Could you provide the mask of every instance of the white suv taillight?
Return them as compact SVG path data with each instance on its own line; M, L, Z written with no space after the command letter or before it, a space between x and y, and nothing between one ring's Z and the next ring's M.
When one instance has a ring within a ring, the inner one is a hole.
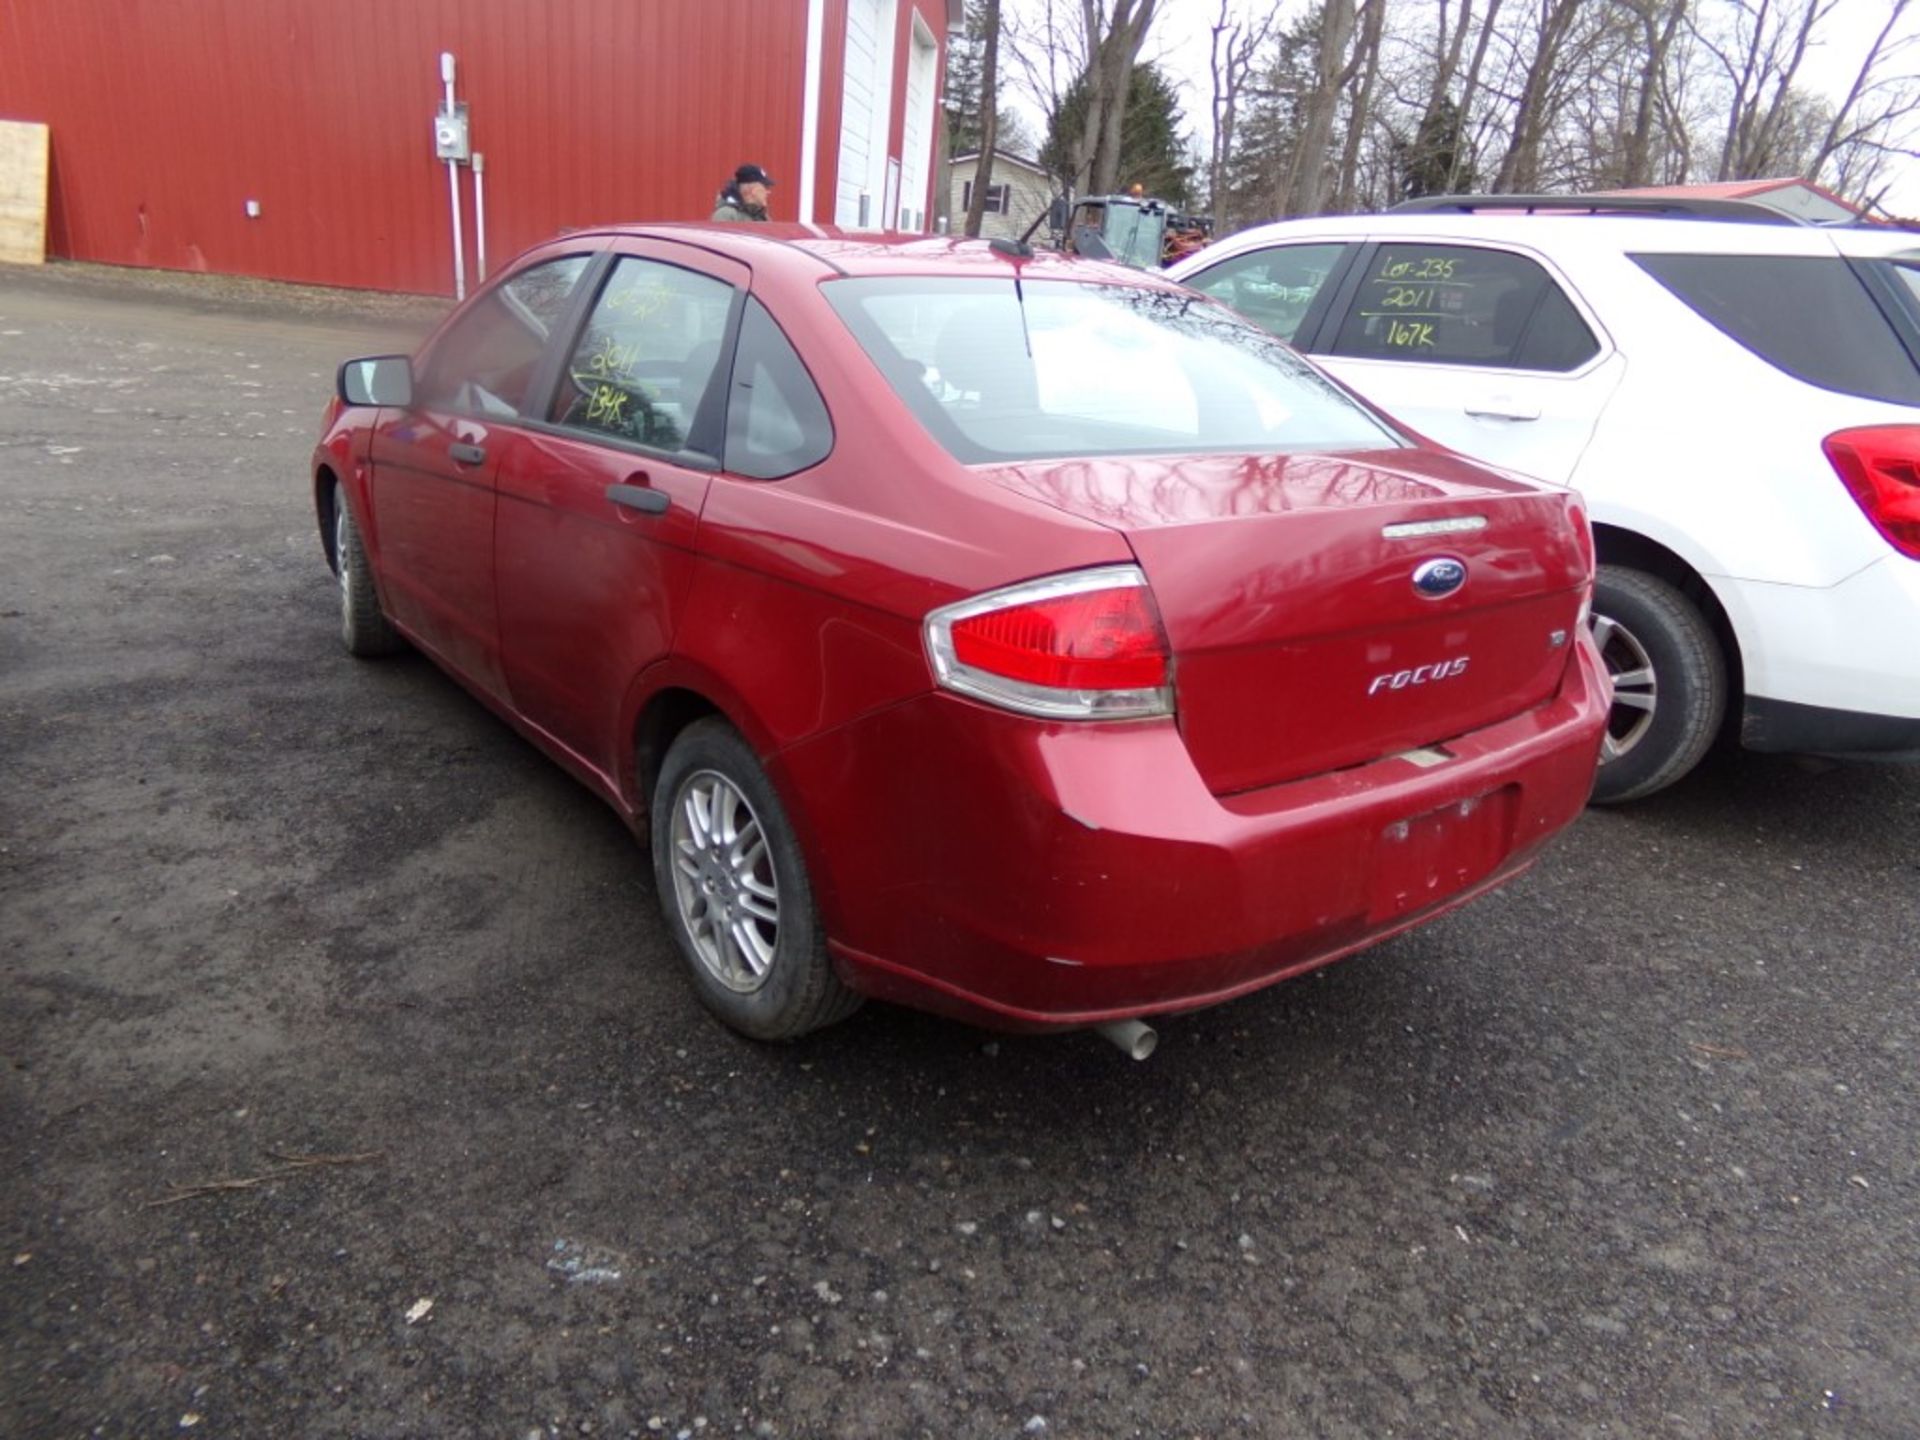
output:
M1890 425L1842 430L1826 437L1822 447L1839 476L1870 521L1893 546L1908 557L1920 558L1920 426Z
M925 623L925 644L938 685L1011 710L1046 718L1113 719L1172 714L1170 653L1144 575L1136 566L1124 565L1070 573L1000 589L930 612Z

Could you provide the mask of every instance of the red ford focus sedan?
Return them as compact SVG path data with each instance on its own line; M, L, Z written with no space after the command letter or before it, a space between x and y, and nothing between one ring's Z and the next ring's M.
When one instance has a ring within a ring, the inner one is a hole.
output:
M1520 873L1587 800L1609 699L1585 623L1594 552L1575 497L1483 469L1393 425L1269 336L1208 299L1137 271L943 239L858 239L787 227L646 226L571 235L530 252L450 317L417 355L348 361L313 464L314 497L348 651L364 657L410 642L613 806L648 844L660 903L701 998L724 1022L755 1038L793 1037L836 1020L871 995L1014 1030L1099 1026L1144 1051L1142 1018L1209 1005L1323 964L1449 910Z

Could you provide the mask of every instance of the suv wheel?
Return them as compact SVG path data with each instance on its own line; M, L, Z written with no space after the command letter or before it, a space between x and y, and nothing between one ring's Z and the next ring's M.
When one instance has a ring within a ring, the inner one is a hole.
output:
M1714 633L1697 606L1672 584L1649 573L1613 565L1601 565L1596 580L1591 624L1593 637L1613 680L1614 697L1592 799L1597 803L1615 803L1641 798L1673 784L1698 764L1719 731L1727 700L1727 666Z

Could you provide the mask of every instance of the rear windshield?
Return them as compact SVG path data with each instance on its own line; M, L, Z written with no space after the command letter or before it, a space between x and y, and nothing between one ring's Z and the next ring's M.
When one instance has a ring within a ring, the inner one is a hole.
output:
M839 314L925 428L963 464L1138 453L1342 451L1395 448L1407 442L1273 337L1216 304L1195 295L1140 287L1069 282L887 277L836 280L823 287Z
M1633 256L1644 269L1703 318L1767 362L1801 380L1827 390L1908 405L1920 404L1920 368L1860 277L1842 258L1684 254Z

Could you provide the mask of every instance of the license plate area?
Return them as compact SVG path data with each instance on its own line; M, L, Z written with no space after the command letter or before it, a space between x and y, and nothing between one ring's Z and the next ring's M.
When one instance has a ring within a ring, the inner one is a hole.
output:
M1490 874L1510 852L1517 788L1509 785L1488 794L1463 800L1387 826L1376 838L1371 920L1385 921L1426 908L1464 890Z

